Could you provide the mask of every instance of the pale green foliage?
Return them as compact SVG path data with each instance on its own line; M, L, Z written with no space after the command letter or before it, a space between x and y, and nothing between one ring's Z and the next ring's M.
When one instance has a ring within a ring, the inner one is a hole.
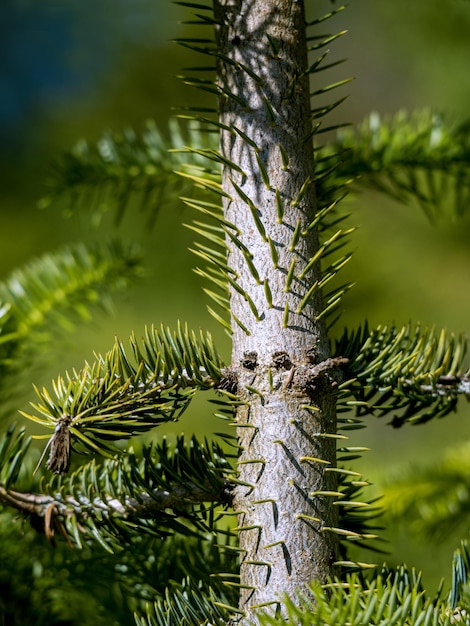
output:
M74 329L79 323L88 322L92 317L92 310L110 311L112 294L117 290L126 288L142 274L140 254L134 246L126 246L116 240L98 245L73 244L54 253L45 255L12 272L10 276L0 283L0 373L3 383L0 393L4 397L13 391L12 385L17 385L24 371L45 354L44 348L65 333Z
M470 470L470 443L466 442L456 447L447 450L440 460L431 464L414 463L389 476L384 486L383 505L388 517L398 522L405 519L412 530L420 537L430 540L441 539L452 533L463 536L467 533L470 504L470 495L468 483L468 477Z
M370 581L357 574L348 576L345 581L336 580L324 588L317 585L312 588L314 599L306 595L300 598L300 604L288 598L286 604L289 623L301 626L332 624L336 626L362 626L368 624L406 626L449 626L454 623L467 623L465 610L450 608L446 598L442 598L439 594L433 599L427 597L421 582L421 576L413 570L409 571L404 567L394 570L380 569ZM269 626L279 623L277 618L266 616L260 618L260 625Z
M141 273L140 256L134 246L128 248L118 241L107 244L87 246L83 244L75 244L61 250L54 254L48 254L15 271L4 281L0 284L0 299L9 305L12 315L17 320L17 332L20 337L32 336L36 329L49 334L51 328L62 329L68 331L74 326L74 319L78 321L89 320L91 316L89 308L93 305L105 310L109 310L111 291L116 289L128 287L129 281Z
M41 206L45 207L58 199L67 199L67 213L89 210L95 217L95 221L99 221L100 215L110 210L115 212L117 222L121 219L131 199L139 198L141 207L147 212L150 225L154 222L158 211L171 200L182 194L181 179L176 172L189 166L206 170L206 160L195 152L190 156L181 153L181 149L187 144L196 146L204 142L200 130L194 129L184 133L179 124L171 123L168 140L156 128L154 121L149 121L140 133L129 128L121 132L104 132L95 144L82 140L55 162L48 182L49 194L41 200Z
M340 130L332 147L325 150L326 154L333 148L331 162L336 163L339 155L338 176L345 180L353 180L353 187L374 189L385 193L403 203L417 202L430 218L436 218L451 207L453 216L460 216L468 210L470 198L470 126L466 123L448 122L444 116L432 111L422 111L410 114L402 110L398 115L381 118L378 113L373 113L357 127Z

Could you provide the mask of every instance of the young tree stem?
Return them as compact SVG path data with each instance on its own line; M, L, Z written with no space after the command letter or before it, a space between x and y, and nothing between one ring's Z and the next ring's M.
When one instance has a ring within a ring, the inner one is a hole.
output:
M228 238L228 265L234 270L239 289L230 288L233 335L232 368L238 372L240 393L247 404L237 410L239 442L242 450L239 460L240 479L244 484L236 489L235 496L241 551L241 607L249 616L254 607L264 605L279 610L282 593L294 594L314 579L324 581L333 574L337 553L337 536L326 528L336 528L336 510L330 497L310 496L312 492L336 491L335 473L327 470L336 466L335 431L334 372L320 367L321 375L312 375L312 368L330 358L325 326L315 319L322 309L321 291L314 286L322 279L318 263L304 270L319 246L317 231L307 229L315 214L314 157L311 135L311 124L304 8L302 0L216 0L220 123L231 130L221 131L221 153L243 171L225 165L223 170L224 216L241 235Z

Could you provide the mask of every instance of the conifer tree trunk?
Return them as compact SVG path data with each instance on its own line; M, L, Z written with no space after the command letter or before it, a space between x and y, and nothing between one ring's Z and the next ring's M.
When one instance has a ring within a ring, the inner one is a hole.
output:
M317 493L335 490L335 404L331 389L331 361L325 327L316 317L323 308L318 292L306 301L309 290L321 278L319 264L307 265L319 246L315 229L309 229L315 214L314 157L311 137L311 122L304 8L302 0L216 0L218 63L218 83L221 90L219 119L224 129L221 134L221 153L227 161L223 171L224 217L230 224L228 264L233 271L230 289L233 333L232 367L238 376L238 390L245 403L237 409L238 433L242 451L239 461L240 480L246 485L236 488L235 499L241 550L241 608L249 613L257 605L277 607L280 594L304 588L313 578L322 581L333 574L337 551L336 533L327 530L337 525L332 499Z

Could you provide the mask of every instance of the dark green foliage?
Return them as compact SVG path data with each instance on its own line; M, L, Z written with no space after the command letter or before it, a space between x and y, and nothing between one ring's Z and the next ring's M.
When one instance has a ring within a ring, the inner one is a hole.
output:
M96 556L87 561L83 554L71 553L69 548L64 544L53 550L44 538L16 515L2 512L1 516L2 540L2 557L0 561L0 614L3 625L33 624L37 626L80 626L85 623L92 623L98 626L131 625L133 621L130 611L126 622L119 621L124 615L118 596L109 584L109 576L105 586L99 578L100 568L100 558ZM87 590L89 581L93 577L93 594L88 595ZM105 568L109 563L101 563Z
M392 425L398 427L407 422L422 423L438 416L446 415L455 408L459 394L468 394L465 367L466 341L462 336L457 338L444 330L426 329L409 324L400 329L393 326L381 326L371 331L366 324L354 332L345 331L336 343L335 354L349 359L345 383L341 383L340 404L346 410L354 406L358 415L374 414L380 417L392 413ZM354 396L352 400L346 398L350 395Z

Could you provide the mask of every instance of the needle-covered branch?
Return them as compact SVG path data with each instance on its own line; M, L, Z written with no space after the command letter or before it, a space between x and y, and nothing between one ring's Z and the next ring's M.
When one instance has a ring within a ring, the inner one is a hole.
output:
M128 128L120 132L104 132L95 144L82 140L60 158L53 167L48 181L49 195L42 200L42 205L46 206L55 201L66 198L68 212L75 213L85 208L99 215L110 208L115 211L117 222L121 219L131 200L139 199L140 206L148 213L149 222L153 223L159 210L170 201L178 198L187 186L175 172L190 167L205 171L206 161L198 154L181 156L179 149L186 145L201 145L202 139L199 127L183 131L177 123L171 122L167 138L158 130L154 122L149 121L141 132Z
M164 422L177 420L188 405L197 390L206 390L216 387L223 380L221 359L214 348L210 334L190 332L187 327L179 326L175 333L163 327L159 329L147 329L141 343L133 335L130 340L130 354L118 339L113 349L103 356L98 356L92 364L86 363L82 369L58 378L53 384L53 395L46 388L36 390L41 402L32 405L36 413L23 415L54 430L50 443L49 468L58 473L64 473L68 470L71 445L86 451L108 455L117 451L110 442L145 432Z
M213 506L229 506L234 477L229 457L216 442L200 444L194 436L188 445L181 436L173 448L164 440L161 444L145 446L140 460L131 450L124 456L98 464L93 461L81 467L65 479L56 477L49 484L41 483L41 493L21 492L0 483L0 504L16 509L32 519L36 527L40 526L50 539L56 530L70 542L81 545L93 539L110 551L118 544L126 541L135 529L162 537L175 533L191 534L212 529L214 524Z
M89 307L95 306L106 310L109 306L109 295L114 289L128 287L130 281L142 274L141 256L134 246L126 246L117 240L111 242L92 245L78 244L67 246L53 254L47 254L14 271L8 278L0 283L0 301L9 304L12 314L16 321L18 335L24 339L36 330L46 333L50 328L67 329L74 325L74 320L82 321L90 318ZM45 336L50 337L52 330Z
M468 120L460 123L451 123L442 116L426 110L408 114L404 112L382 118L375 112L355 127L323 127L324 117L346 98L341 98L335 103L311 112L315 122L314 133L318 139L325 130L334 136L317 148L315 174L318 200L325 205L333 201L339 185L346 185L350 192L364 188L374 189L402 202L417 201L431 218L435 219L451 199L454 214L461 215L468 209L470 194L470 136ZM192 184L208 175L220 182L219 166L223 161L217 149L217 135L206 133L203 141L201 131L207 123L214 125L214 121L194 112L191 127L186 136L176 124L171 125L169 142L151 121L141 133L131 129L105 134L94 145L81 141L56 163L49 180L50 194L43 203L62 198L70 198L72 211L85 204L94 207L97 212L111 207L119 220L131 198L139 198L153 220L162 203L202 186ZM328 54L323 53L311 67L310 74L330 67L323 63ZM213 167L208 168L208 160L213 162Z
M430 218L435 219L448 207L452 207L453 216L461 216L467 212L470 202L470 126L468 120L458 123L451 123L442 116L425 110L411 114L401 112L396 115L382 118L378 113L373 113L360 125L339 131L335 140L320 151L319 156L325 168L336 166L336 177L345 181L353 181L352 189L367 188L377 190L406 204L415 201L421 206ZM331 177L325 181L327 186L332 184Z
M31 361L44 359L47 352L43 347L59 336L76 328L79 323L90 321L93 310L111 310L111 296L115 291L125 289L142 274L140 254L134 246L123 245L118 240L97 245L76 244L67 246L52 254L46 254L15 270L0 283L0 372L3 382L8 374L8 384L4 384L0 392L4 396L18 386L24 371L31 366Z
M462 335L457 337L443 329L439 331L433 328L423 328L409 324L401 328L393 326L381 326L371 330L366 324L353 332L345 330L342 337L336 342L335 353L349 359L345 375L347 379L339 387L339 402L344 411L355 408L359 416L370 414L381 416L393 413L392 425L398 427L407 422L415 424L426 422L434 417L446 415L455 408L460 395L468 396L470 391L470 381L466 359L467 341Z

